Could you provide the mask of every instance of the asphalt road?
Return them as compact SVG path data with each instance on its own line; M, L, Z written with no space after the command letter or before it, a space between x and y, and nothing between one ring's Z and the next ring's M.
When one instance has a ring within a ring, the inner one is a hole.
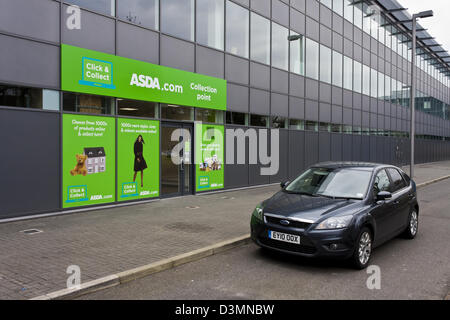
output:
M367 270L357 271L349 268L347 264L337 261L310 260L276 253L269 253L251 244L128 283L80 297L80 299L307 299L443 299L450 290L450 179L419 189L419 202L421 207L419 232L415 240L394 239L374 251L371 264L379 266L381 274L381 289L368 289L366 283L369 276Z

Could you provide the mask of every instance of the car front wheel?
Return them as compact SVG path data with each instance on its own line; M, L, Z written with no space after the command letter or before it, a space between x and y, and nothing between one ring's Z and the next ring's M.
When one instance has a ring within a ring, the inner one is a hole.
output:
M356 269L365 269L368 265L371 257L372 251L372 245L373 239L371 231L365 226L360 232L356 242L356 247L352 259L353 264Z

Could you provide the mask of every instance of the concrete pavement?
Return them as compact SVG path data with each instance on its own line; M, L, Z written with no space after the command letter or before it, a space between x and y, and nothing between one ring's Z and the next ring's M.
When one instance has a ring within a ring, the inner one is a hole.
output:
M278 184L258 188L164 200L131 206L84 212L75 214L12 222L0 224L0 299L25 299L32 298L66 288L67 275L67 266L74 265L80 266L82 283L98 279L179 255L247 234L250 215L256 204L279 190ZM431 164L421 165L416 167L417 183L423 182L450 175L450 161ZM36 228L41 233L27 234L22 231Z

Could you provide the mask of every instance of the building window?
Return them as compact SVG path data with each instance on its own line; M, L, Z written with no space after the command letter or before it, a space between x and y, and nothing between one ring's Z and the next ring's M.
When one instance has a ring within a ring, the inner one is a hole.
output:
M331 84L332 80L332 50L325 46L321 45L320 46L320 81L326 82Z
M332 2L333 11L342 16L343 16L343 0L333 0Z
M279 25L275 23L272 23L272 66L288 71L289 47L289 43L288 39L289 33L288 29Z
M307 38L306 39L306 76L317 80L319 79L319 44L316 42Z
M17 107L29 108L34 109L42 109L42 99L43 101L42 93L42 89L28 88L24 87L20 87L6 86L0 85L0 106Z
M333 85L340 87L342 87L343 75L343 56L339 52L333 51L332 60L333 71L332 75L332 79Z
M90 0L66 0L65 2L79 6L83 8L101 13L107 15L115 16L115 0L98 0L94 1Z
M340 124L336 124L332 123L330 127L330 131L333 133L341 133L342 131L342 125Z
M268 127L269 125L269 117L260 115L251 114L250 117L250 124L251 126L262 127Z
M391 86L391 80L389 76L385 75L385 100L390 102Z
M384 89L385 89L384 78L384 74L380 72L378 72L378 97L379 99L383 99L385 98L385 94Z
M288 119L284 117L278 116L272 116L272 128L283 129L287 128L288 124L287 126Z
M305 130L305 124L304 120L292 119L290 119L289 122L289 128L295 130Z
M232 54L241 56L247 58L249 57L249 11L238 5L230 1L227 1L226 10L226 51Z
M352 0L344 0L344 18L350 22L353 23L353 7Z
M365 95L370 96L370 67L363 65L362 69L363 71L363 80L362 93Z
M318 123L314 121L308 121L310 120L306 121L305 122L305 130L310 131L318 131Z
M362 4L360 3L354 5L354 25L361 29L363 28L363 19Z
M197 12L196 18L197 24L196 33L197 31L197 37L196 41L201 44L221 50L224 50L224 0L197 0L196 10Z
M161 118L163 119L174 120L178 120L193 121L194 119L194 109L193 107L189 107L167 104L161 104Z
M59 111L60 109L60 92L58 91L52 90L48 90L44 89L42 92L42 102L43 108L44 110L48 110Z
M187 40L194 41L194 0L162 0L161 3L161 31L168 34Z
M377 98L378 93L377 78L377 71L373 69L371 69L371 97L376 98Z
M158 118L158 104L154 102L140 101L124 99L117 99L118 110L118 114L124 116L142 117L151 118Z
M195 111L195 120L198 121L210 123L223 124L224 122L224 113L223 111L208 109L196 108Z
M63 111L86 113L93 114L105 114L110 115L114 114L115 105L114 98L101 96L73 93L63 92Z
M362 64L355 60L353 62L353 90L358 93L361 93L362 91Z
M378 40L378 31L380 15L379 13L375 13L375 14L371 16L371 35L373 38Z
M344 76L343 87L348 90L352 90L352 84L353 74L352 67L353 63L352 59L346 56L344 56L344 65L343 63Z
M295 73L300 75L304 75L304 37L295 33L291 32L290 35L292 36L294 35L299 36L299 39L292 41L290 41L290 72Z
M271 35L270 26L270 21L254 13L251 13L251 59L258 62L270 65L270 33Z
M343 125L342 128L342 132L345 134L352 134L352 126L350 125Z
M319 131L324 132L329 132L331 131L330 124L325 122L320 122L319 125Z
M248 126L248 115L247 113L233 112L227 111L226 114L226 123L229 124L239 125Z
M332 4L333 0L321 0L320 2L322 3L329 8L332 9Z
M118 0L117 5L117 17L132 23L153 29L158 31L159 25L159 1L157 0L138 1L134 0Z
M363 17L363 31L364 31L368 34L370 34L371 26L371 21L370 17L372 13L372 10L368 4L364 3L362 3Z

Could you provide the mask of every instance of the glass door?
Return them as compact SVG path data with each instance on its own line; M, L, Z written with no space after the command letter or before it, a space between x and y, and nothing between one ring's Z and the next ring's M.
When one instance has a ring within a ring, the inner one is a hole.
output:
M187 194L192 194L193 190L193 164L192 140L193 128L192 124L162 122L161 131L161 193L162 197L166 197L179 196Z

